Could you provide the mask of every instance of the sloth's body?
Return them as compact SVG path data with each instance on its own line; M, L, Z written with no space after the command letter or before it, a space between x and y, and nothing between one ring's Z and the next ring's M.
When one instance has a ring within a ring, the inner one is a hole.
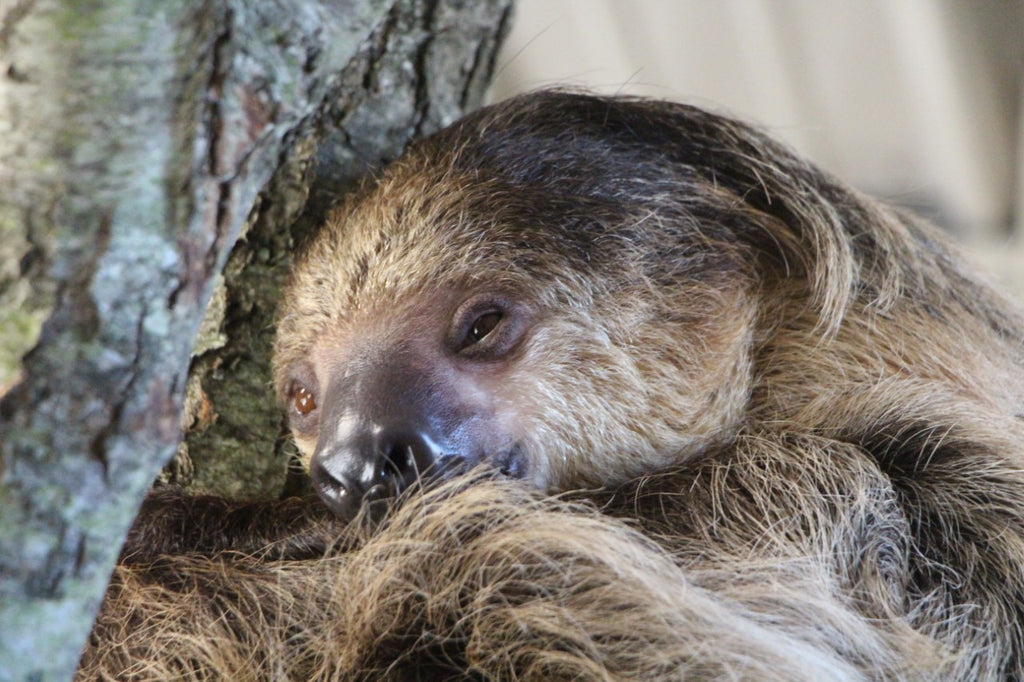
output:
M618 678L705 676L798 679L961 677L999 679L1024 675L1024 323L1015 309L972 277L928 226L850 191L744 125L682 105L542 92L489 108L420 143L337 211L298 267L279 319L276 380L325 501L344 516L405 486L424 472L452 481L429 493L413 495L372 534L353 527L327 559L167 559L156 569L120 568L86 661L86 670L116 670L128 656L158 672L191 667L245 674L365 678L468 673L485 679ZM187 626L210 636L177 658L160 641ZM151 644L119 648L117 630L150 627ZM600 512L541 497L543 493L578 490ZM459 476L476 464L517 482ZM198 591L161 587L170 575ZM325 543L333 532L319 525L313 535Z

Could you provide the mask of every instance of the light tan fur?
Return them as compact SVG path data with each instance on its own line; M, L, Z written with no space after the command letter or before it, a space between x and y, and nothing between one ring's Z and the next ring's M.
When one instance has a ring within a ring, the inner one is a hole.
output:
M860 471L857 480L821 460L795 481L818 494L798 497L805 505L730 511L717 506L743 484L753 493L774 489L795 464L770 460L822 452L813 443L777 452L761 443L743 449L731 467L708 463L700 472L709 482L708 498L668 500L667 508L688 507L687 522L700 529L671 553L648 536L587 506L539 498L515 484L468 479L411 499L372 537L342 539L348 544L321 561L279 562L236 556L183 559L144 570L120 568L94 637L119 643L100 650L105 658L85 659L86 677L104 679L446 679L465 671L484 680L557 680L716 679L801 680L924 677L953 669L954 654L887 613L862 613L843 588L868 577L837 574L836 548L877 530L875 554L863 560L885 566L887 543L904 529L891 529L873 515L892 502L876 491L872 471ZM788 542L793 530L806 523L823 524L830 532L800 546ZM693 545L714 535L722 551L702 556ZM827 495L852 491L859 495L847 504ZM761 548L782 542L789 551L767 553ZM882 587L892 575L869 576Z

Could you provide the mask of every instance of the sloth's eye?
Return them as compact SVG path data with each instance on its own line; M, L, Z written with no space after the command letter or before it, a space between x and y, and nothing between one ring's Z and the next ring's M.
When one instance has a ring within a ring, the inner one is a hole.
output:
M478 343L490 334L496 327L503 317L501 313L496 311L486 313L476 318L470 326L467 332L463 346L469 346Z
M299 385L293 391L291 397L293 406L297 413L304 416L309 414L317 408L315 396L306 387Z
M461 360L474 362L495 361L505 356L514 349L522 338L526 327L523 306L503 294L487 293L469 299L454 311L444 342L448 351L459 356Z

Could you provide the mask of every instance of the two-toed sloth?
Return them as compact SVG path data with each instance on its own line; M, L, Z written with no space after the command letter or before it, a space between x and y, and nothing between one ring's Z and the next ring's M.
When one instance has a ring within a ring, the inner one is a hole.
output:
M1016 309L974 278L930 226L852 191L747 125L681 104L541 91L486 108L415 145L334 212L299 262L281 306L275 355L275 381L321 497L344 520L368 510L376 524L352 524L342 531L307 510L308 526L269 538L271 555L237 557L216 551L218 542L150 563L165 543L166 516L140 521L83 661L82 677L117 674L346 679L635 679L703 677L766 679L1024 678L1024 321ZM313 548L338 540L322 557Z

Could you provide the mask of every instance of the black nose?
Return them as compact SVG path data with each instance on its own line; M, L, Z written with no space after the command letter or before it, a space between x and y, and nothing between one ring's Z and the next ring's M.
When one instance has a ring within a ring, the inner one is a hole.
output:
M414 429L368 425L344 434L333 442L319 443L311 464L311 477L318 493L332 511L341 518L352 519L363 504L380 503L392 499L427 473L442 455L438 446L427 434Z

